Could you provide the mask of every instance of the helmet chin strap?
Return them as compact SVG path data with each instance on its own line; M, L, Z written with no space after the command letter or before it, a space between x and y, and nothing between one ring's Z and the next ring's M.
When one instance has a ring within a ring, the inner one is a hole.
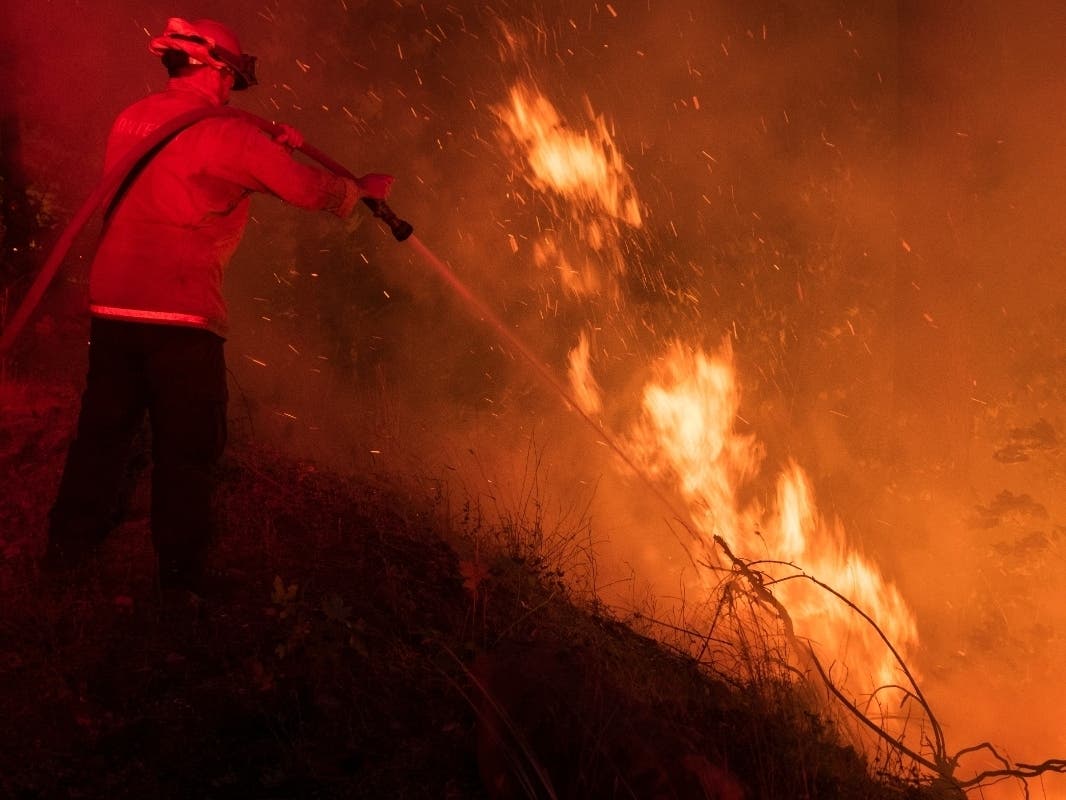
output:
M235 54L217 45L211 50L211 54L233 71L236 78L234 89L239 91L258 84L255 72L257 57L246 54Z
M127 186L155 153L182 130L204 119L227 116L243 118L271 135L281 130L273 123L242 110L222 106L210 108L199 108L176 117L155 130L128 153L109 171L79 208L57 241L26 295L0 335L0 357L6 355L36 308L78 235L98 208L113 209ZM366 197L362 200L371 210L373 214L384 222L398 241L406 240L413 231L412 225L398 217L384 201ZM337 162L305 143L299 150L335 174L354 179L354 175Z

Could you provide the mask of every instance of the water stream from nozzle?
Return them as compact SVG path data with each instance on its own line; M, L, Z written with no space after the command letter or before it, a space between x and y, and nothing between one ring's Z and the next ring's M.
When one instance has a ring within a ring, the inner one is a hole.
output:
M678 522L691 531L686 523L688 517L677 510L674 504L635 462L613 435L583 409L567 386L561 382L520 337L479 297L467 286L443 260L438 257L415 235L410 235L406 240L429 267L462 299L477 317L492 327L502 340L525 360L540 380L563 400L566 405L575 411L609 449L635 474L674 517ZM682 542L686 553L695 567L695 559Z

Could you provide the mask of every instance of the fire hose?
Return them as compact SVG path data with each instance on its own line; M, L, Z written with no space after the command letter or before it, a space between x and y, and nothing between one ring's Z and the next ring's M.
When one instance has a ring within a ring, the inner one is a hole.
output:
M98 208L106 209L105 214L110 213L125 190L154 155L183 130L205 119L220 117L242 118L272 136L282 133L280 127L260 117L238 109L223 106L197 109L178 116L156 129L108 171L65 228L27 294L0 335L0 358L4 357L37 307L76 238ZM395 214L385 201L367 197L362 199L374 215L386 225L398 241L410 240L411 245L424 261L466 304L475 317L493 327L502 340L518 352L544 384L550 388L597 433L601 440L636 474L641 474L630 456L602 425L585 412L573 394L487 304L458 278L454 272L413 234L413 227ZM305 142L297 149L336 175L354 179L354 175L340 164ZM673 506L654 486L654 491L669 509Z
M26 295L0 336L0 358L4 357L39 304L77 236L100 207L110 213L125 190L154 155L183 130L205 119L219 117L233 117L246 120L270 135L277 135L282 129L273 123L244 111L224 106L196 109L176 117L156 129L109 170L64 229ZM477 318L491 325L501 337L523 357L542 381L552 389L593 428L610 448L636 471L627 454L600 425L583 410L573 395L485 302L467 287L449 267L413 235L413 227L395 214L385 201L367 197L362 200L387 227L398 241L408 240L427 265L464 301ZM340 164L305 142L297 149L336 175L354 179L354 175Z
M250 113L230 107L199 108L176 117L155 130L120 160L104 177L77 211L60 236L27 293L0 335L0 358L8 352L40 302L77 237L99 207L112 209L124 190L156 153L183 130L205 119L219 117L233 117L246 120L272 136L280 133L281 129L273 123ZM363 203L387 226L398 241L404 241L413 233L413 226L399 218L383 200L364 196ZM296 148L337 176L355 179L354 175L340 164L307 143Z
M108 171L65 228L18 308L0 335L0 358L4 357L39 304L77 236L99 208L106 209L105 214L110 213L125 190L154 155L183 130L205 119L219 117L233 117L246 120L272 136L281 133L280 127L262 118L241 110L224 106L196 109L176 117L156 129ZM498 335L524 359L541 381L552 390L595 431L603 442L636 474L641 474L626 451L602 425L585 412L573 394L491 308L413 233L413 227L395 214L385 201L367 197L362 199L374 215L386 225L398 241L410 240L411 245L429 267L464 301L474 317L492 326ZM340 164L305 142L297 149L336 175L354 179L354 175ZM657 488L651 487L669 509L672 505Z

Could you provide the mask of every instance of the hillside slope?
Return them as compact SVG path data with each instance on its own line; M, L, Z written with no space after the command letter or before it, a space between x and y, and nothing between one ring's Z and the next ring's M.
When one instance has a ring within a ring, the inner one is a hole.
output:
M226 458L221 503L225 531L212 560L229 590L198 608L159 597L154 585L144 480L133 485L126 517L98 559L65 581L38 575L35 560L43 547L47 511L62 465L77 402L70 387L7 383L0 398L0 470L7 486L0 499L0 719L0 797L397 798L559 797L564 798L926 798L932 791L869 779L860 756L835 742L831 731L783 693L770 705L764 695L729 686L620 623L572 602L561 578L533 560L471 550L469 539L435 504L391 481L336 475L246 442L234 442Z

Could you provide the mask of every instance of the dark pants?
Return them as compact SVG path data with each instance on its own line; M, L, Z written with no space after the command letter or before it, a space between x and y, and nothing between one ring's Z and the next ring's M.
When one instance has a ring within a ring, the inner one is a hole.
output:
M56 503L51 512L48 561L65 567L79 563L101 543L117 522L117 504L131 446L147 412L151 426L152 457L151 528L159 563L161 583L181 586L195 581L201 573L205 552L214 534L212 504L216 466L225 445L227 390L222 338L209 332L192 328L92 319L88 375L75 437L70 448Z

